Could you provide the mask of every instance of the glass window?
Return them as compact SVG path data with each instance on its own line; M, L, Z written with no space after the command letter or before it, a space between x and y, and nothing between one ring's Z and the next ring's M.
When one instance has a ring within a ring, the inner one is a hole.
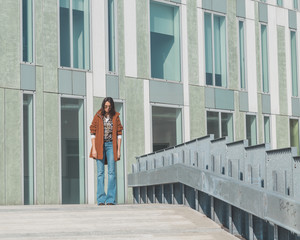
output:
M23 61L26 62L32 63L33 61L33 10L32 1L34 0L22 0L22 41Z
M256 116L254 115L246 115L246 137L248 140L248 142L249 146L256 145L257 143L257 139Z
M84 127L85 129L84 116L84 100L82 99L61 98L61 144L62 184L62 204L77 204L85 202L85 134Z
M115 0L108 0L108 38L109 60L109 69L107 69L111 72L116 72L116 68L115 63L116 65L115 49Z
M261 25L261 53L262 71L262 78L263 92L267 93L269 92L269 88L268 71L268 49L267 40L267 26L262 24Z
M282 7L283 5L283 0L277 0L277 5Z
M180 23L179 8L176 6L168 5L152 1L150 3L150 15L151 57L151 77L156 78L177 81L181 81L181 66L180 43Z
M294 9L298 9L298 0L294 0Z
M234 137L233 132L233 113L213 112L208 111L207 114L207 134L214 134L214 138L216 139L218 138L227 136L229 140L229 141L233 141Z
M299 123L298 119L290 119L290 145L291 147L295 147L297 148L297 152L299 156Z
M215 15L207 12L204 14L205 34L205 43L206 77L206 85L212 85L226 87L227 83L227 64L226 41L226 21L224 16Z
M264 116L264 142L266 143L270 143L270 117L268 116Z
M173 108L162 107L152 106L152 123L153 151L155 151L182 143L182 118L181 109Z
M83 69L90 69L90 58L89 54L90 48L89 25L89 0L60 0L60 65L63 67L67 67Z
M240 70L240 85L241 89L245 89L246 88L245 83L245 48L244 31L244 21L239 21L239 50Z
M291 63L292 81L292 96L297 97L298 95L298 86L297 69L297 55L296 38L296 33L295 31L291 31Z
M24 94L23 97L23 161L24 167L23 165L24 177L24 204L28 205L29 204L34 204L34 115L33 98L33 94Z

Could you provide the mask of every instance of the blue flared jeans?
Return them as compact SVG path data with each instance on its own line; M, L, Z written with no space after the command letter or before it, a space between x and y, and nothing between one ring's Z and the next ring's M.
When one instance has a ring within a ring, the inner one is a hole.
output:
M113 149L113 145L112 142L105 142L103 148L103 159L98 159L96 160L97 164L97 203L116 204L116 180L115 165ZM105 193L104 188L105 166L105 156L106 156L108 167L108 179L107 194Z

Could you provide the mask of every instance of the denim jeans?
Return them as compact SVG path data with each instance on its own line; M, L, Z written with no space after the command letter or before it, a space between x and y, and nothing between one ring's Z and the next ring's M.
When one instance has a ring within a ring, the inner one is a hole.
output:
M115 165L112 142L105 142L103 148L103 159L97 159L97 202L98 204L103 203L110 203L114 204L117 202L115 201L116 195L116 182ZM105 155L107 159L108 169L108 181L107 194L105 193L104 188L105 165L105 164Z

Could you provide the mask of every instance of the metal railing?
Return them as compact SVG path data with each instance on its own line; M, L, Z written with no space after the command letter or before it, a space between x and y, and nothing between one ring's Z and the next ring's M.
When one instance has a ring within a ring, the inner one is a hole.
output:
M249 146L247 140L229 142L227 138L214 139L212 134L173 147L138 157L136 163L132 165L132 173L128 175L128 185L133 188L134 203L156 203L185 204L203 213L225 227L233 234L239 235L249 239L300 239L300 217L298 213L300 209L300 157L296 156L297 152L296 148L288 148L272 150L268 144Z

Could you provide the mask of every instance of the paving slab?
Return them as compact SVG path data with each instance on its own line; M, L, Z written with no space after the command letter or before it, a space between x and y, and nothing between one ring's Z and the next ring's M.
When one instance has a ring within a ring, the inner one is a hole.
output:
M107 240L114 239L168 239L226 240L238 239L224 230L217 224L202 214L186 206L180 205L156 204L134 204L130 205L101 206L93 205L43 205L21 206L0 206L0 239L88 239L103 239Z

